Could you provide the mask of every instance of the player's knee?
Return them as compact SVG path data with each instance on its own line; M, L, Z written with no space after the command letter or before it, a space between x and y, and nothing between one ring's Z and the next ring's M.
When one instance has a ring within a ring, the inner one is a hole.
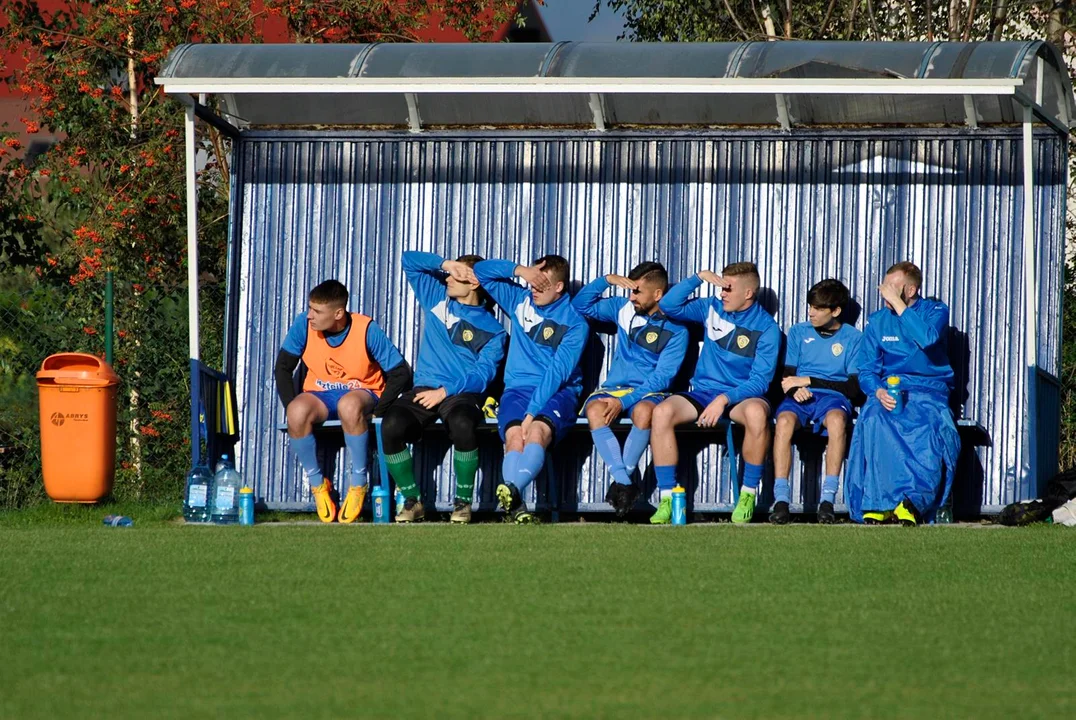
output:
M754 402L747 404L744 408L744 414L745 427L749 432L756 433L762 433L766 431L768 422L768 411L764 404L759 402Z
M796 419L794 413L784 412L777 417L775 431L775 438L785 440L790 439L796 428Z
M477 436L477 423L475 418L466 412L455 412L447 414L443 419L450 439L455 449L465 452L474 450L478 448Z
M406 443L406 439L409 427L409 419L406 412L392 406L381 419L381 433L387 452L391 452L388 448L400 446Z
M674 420L676 412L675 406L671 403L663 402L654 409L652 415L652 421L654 429L662 430L674 427Z
M641 402L633 408L631 415L633 425L638 428L643 429L649 429L651 426L654 408L653 403L647 402Z
M286 408L286 417L289 428L293 429L305 427L313 423L315 414L313 408L307 403L296 397Z
M847 414L842 410L832 410L827 413L825 417L825 425L830 436L837 435L843 435L846 431L848 420Z
M548 447L551 442L553 435L551 428L544 422L540 421L536 421L530 426L525 440L525 444L540 444L544 447Z
M587 404L585 414L592 428L604 425L603 417L605 409L605 402L602 400L596 400Z

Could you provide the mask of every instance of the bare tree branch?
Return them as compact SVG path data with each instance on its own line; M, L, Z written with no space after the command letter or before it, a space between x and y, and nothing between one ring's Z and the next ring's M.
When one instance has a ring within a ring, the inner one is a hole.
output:
M723 0L724 6L730 17L738 29L743 35L746 40L751 40L751 37L742 24L733 10L730 5L729 0Z
M873 0L867 0L867 9L874 40L881 40L882 37L877 24L875 9L874 10Z
M1008 0L993 0L991 14L991 24L988 37L993 41L1000 41L1002 37L1003 29L1007 21L1008 11Z
M965 25L961 40L965 42L969 41L973 24L974 16L977 5L977 0L970 0L970 2Z
M927 17L926 28L926 35L929 42L934 42L933 27L933 9L931 0L926 0L926 13Z
M792 0L786 0L784 24L785 35L786 39L792 39Z

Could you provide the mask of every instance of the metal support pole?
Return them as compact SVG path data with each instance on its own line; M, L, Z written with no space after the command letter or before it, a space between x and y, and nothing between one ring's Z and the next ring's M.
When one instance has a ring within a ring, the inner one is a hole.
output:
M199 326L197 221L197 196L195 139L195 108L189 104L186 108L185 125L185 150L186 172L188 293L189 335L189 353L192 377L191 382L191 432L192 466L200 461L199 434L199 403L198 381L199 341L200 337Z
M1031 491L1037 496L1039 489L1037 458L1037 395L1038 307L1040 295L1038 285L1035 235L1034 188L1034 144L1032 107L1025 106L1023 112L1023 135L1022 139L1023 161L1023 240L1022 255L1025 308L1025 350L1027 361L1027 439L1028 477Z

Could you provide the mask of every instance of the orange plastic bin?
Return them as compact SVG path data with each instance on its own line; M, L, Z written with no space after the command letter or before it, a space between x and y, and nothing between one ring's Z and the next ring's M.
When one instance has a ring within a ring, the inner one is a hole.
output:
M56 502L94 503L111 493L114 478L116 446L116 393L120 380L108 364L96 356L80 353L59 353L46 358L36 376L38 385L42 467L45 491Z

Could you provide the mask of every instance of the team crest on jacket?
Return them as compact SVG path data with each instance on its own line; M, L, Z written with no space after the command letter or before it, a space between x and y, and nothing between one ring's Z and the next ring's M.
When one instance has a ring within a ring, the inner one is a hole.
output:
M749 336L745 335L739 335L736 339L736 343L739 348L743 349L749 344L750 340Z
M462 333L462 338L464 342L468 343L472 341L474 337L474 333L469 329L465 329Z
M327 358L325 365L325 368L328 375L335 378L343 378L345 375L345 369L342 365L331 358Z
M836 357L842 354L844 349L842 344L838 343L834 343L831 348L832 354Z
M549 340L555 332L554 328L546 326L542 332L542 336L544 340Z
M652 344L656 342L659 336L657 332L652 331L647 333L645 339L647 344Z

